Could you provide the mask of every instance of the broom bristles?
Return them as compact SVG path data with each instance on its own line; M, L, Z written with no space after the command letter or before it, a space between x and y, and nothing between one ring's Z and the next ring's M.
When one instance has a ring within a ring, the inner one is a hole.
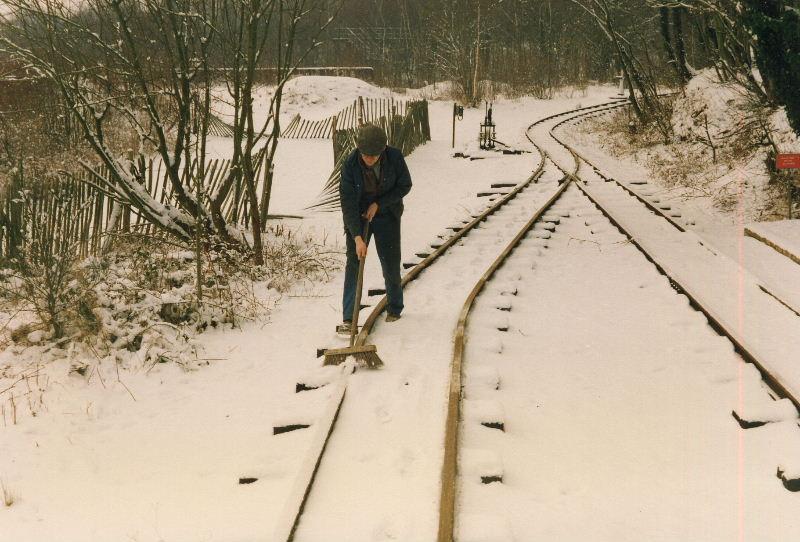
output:
M325 358L324 365L339 365L345 362L347 358L352 356L359 364L363 364L372 369L378 368L383 366L383 362L378 355L375 345L365 345L339 349L333 349L325 351Z
M354 354L355 359L360 362L363 362L367 367L371 369L375 369L379 368L383 366L383 362L377 354L377 352L366 352Z

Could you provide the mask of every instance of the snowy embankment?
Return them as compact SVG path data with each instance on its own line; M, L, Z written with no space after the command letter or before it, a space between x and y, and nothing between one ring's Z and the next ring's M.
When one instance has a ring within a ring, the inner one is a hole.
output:
M192 339L203 365L188 370L173 363L156 364L148 369L119 367L119 374L94 376L70 371L69 351L54 351L38 396L42 406L32 418L26 393L16 404L17 424L12 423L7 405L0 433L0 479L14 503L0 508L0 540L86 542L179 540L238 541L269 538L309 441L309 433L300 431L274 436L272 427L290 421L312 421L325 402L325 392L307 396L294 393L295 382L321 363L314 356L315 348L330 345L334 326L340 319L340 274L335 273L328 282L300 284L285 293L267 316L236 329L210 330ZM431 101L432 140L407 158L415 186L406 200L403 255L408 260L432 237L482 203L475 195L495 182L522 181L539 161L530 154L502 160L489 157L475 161L453 158L450 143L452 101ZM316 198L333 164L329 141L283 140L279 147L271 213L306 214L302 221L286 219L274 225L327 242L331 247L343 247L341 219L338 214L308 214L302 210ZM609 91L599 87L586 94L546 101L527 98L495 102L498 138L512 146L524 143L523 129L534 120L560 110L606 101ZM296 111L325 117L363 92L383 96L387 91L346 80L335 86L335 100L319 78L296 79ZM463 150L476 137L483 110L468 110L457 126L457 146ZM13 382L22 353L6 350L0 354L0 391ZM365 286L382 284L377 258L370 253ZM425 329L426 315L410 304L403 323ZM226 142L220 138L213 143L218 156L225 157ZM240 477L258 477L256 484L239 485ZM267 94L258 94L261 118Z
M627 119L634 119L631 110L614 116L603 116L597 121L585 123L582 130L572 130L569 136L577 146L584 149L590 159L597 160L624 179L652 179L661 189L662 195L682 204L685 210L697 215L698 227L720 227L740 221L753 222L785 215L788 211L777 186L770 184L767 161L768 152L774 150L784 153L800 152L800 137L792 131L782 108L772 111L754 106L738 86L717 82L713 70L706 70L691 80L683 95L676 96L672 104L673 141L665 146L660 135L644 131L633 135L627 133Z

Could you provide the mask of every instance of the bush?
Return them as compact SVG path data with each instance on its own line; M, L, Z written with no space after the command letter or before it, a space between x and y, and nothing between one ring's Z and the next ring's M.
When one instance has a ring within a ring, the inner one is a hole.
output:
M63 336L67 317L66 313L75 305L77 289L76 273L77 247L62 236L55 236L46 226L51 223L49 212L39 209L39 219L33 231L21 232L23 237L16 256L12 261L9 285L11 297L24 302L31 306L45 330L50 331L55 339ZM23 205L31 207L35 204L21 194Z

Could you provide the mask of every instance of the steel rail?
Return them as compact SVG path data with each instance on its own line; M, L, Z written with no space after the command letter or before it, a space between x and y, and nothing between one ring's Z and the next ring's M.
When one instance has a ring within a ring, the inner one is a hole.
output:
M571 153L572 153L576 160L584 162L590 166L596 174L606 182L614 182L629 194L637 199L646 206L653 212L668 221L670 224L681 232L688 231L660 209L654 205L625 183L622 182L617 179L608 177L602 173L596 165L575 150L572 146L565 143L559 138L552 133L550 135L561 145ZM759 287L763 292L772 297L781 304L796 315L800 317L800 307L797 307L786 301L763 284L759 283ZM698 238L697 240L700 245L716 255L717 253L704 242ZM568 120L553 127L553 131L557 128L573 119ZM596 112L592 112L585 115L581 115L575 118L585 116L590 116Z
M466 327L475 301L487 284L538 221L563 194L571 184L572 176L567 179L543 206L539 208L490 266L476 284L463 305L454 334L454 341L446 423L445 428L445 451L441 477L441 485L439 523L437 542L450 542L454 541L455 515L455 505L457 494L458 437L460 420L463 371L463 363L466 341Z
M550 134L557 142L574 156L576 160L582 161L589 165L596 173L600 177L606 182L614 182L626 191L630 195L636 198L650 210L664 219L681 232L686 232L685 228L651 202L632 189L627 184L615 179L610 178L601 173L597 166L583 156L578 154L571 145L567 144L560 138L554 134L555 130L563 125L582 117L589 117L591 113L577 116L577 117L568 119L556 125L551 129ZM631 105L627 103L619 106L620 108ZM614 108L610 108L603 113Z
M531 129L547 121L567 115L576 113L587 114L582 112L592 108L592 113L617 108L625 104L614 102L610 106L606 104L559 113L539 120L528 127L526 136L540 154L543 163L550 159L553 164L565 174L565 180L554 194L540 207L495 260L476 284L464 303L454 333L454 343L448 397L447 415L445 426L445 450L441 474L441 480L437 542L453 542L455 535L455 508L458 490L457 480L458 466L458 439L460 422L464 356L467 338L466 329L471 311L477 298L494 275L540 219L564 193L576 177L581 163L575 160L576 170L572 173L567 172L548 156L547 152L534 142L530 134Z
M789 399L800 412L800 402L796 396L783 385L778 377L760 360L753 353L753 349L744 336L726 326L719 314L702 304L698 292L677 278L677 274L645 247L639 238L622 226L616 218L605 208L600 204L598 199L589 186L579 179L575 179L576 185L598 208L614 225L628 237L633 245L637 247L658 270L662 275L668 278L673 287L688 298L691 306L705 315L713 329L730 340L738 354L746 361L753 364L760 372L763 380L779 397Z

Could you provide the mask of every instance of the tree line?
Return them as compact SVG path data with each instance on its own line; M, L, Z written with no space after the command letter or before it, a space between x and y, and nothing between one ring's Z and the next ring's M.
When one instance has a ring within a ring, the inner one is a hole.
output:
M465 101L475 103L480 100L483 80L506 84L518 91L546 97L566 85L584 85L591 81L609 81L622 74L640 120L659 122L661 106L657 97L659 87L680 88L699 70L712 67L722 80L737 83L766 102L785 106L795 131L800 131L800 52L800 1L788 0L348 0L329 33L338 33L338 39L329 47L318 49L313 60L330 64L342 63L374 65L380 83L418 86L444 80L455 81ZM400 39L395 35L387 48L382 28L401 28ZM349 38L338 29L355 27Z

